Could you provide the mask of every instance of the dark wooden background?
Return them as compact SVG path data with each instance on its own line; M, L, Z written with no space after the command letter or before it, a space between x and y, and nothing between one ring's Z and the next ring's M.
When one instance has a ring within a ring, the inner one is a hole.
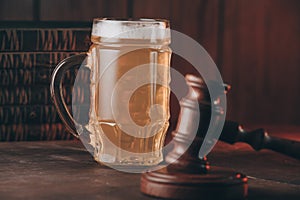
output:
M205 47L219 67L224 80L232 85L232 90L228 95L228 118L248 124L285 124L300 125L300 5L300 1L296 0L48 0L0 0L0 20L24 21L90 21L96 17L116 17L120 18L137 17L166 18L171 20L172 28L182 32L192 37ZM177 65L183 63L178 61Z

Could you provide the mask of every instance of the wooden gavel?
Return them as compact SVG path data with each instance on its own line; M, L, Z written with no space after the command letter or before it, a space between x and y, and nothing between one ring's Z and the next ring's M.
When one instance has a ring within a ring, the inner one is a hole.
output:
M197 199L201 198L210 200L219 199L244 199L247 195L247 177L243 174L230 169L223 168L210 165L206 157L199 157L199 150L205 139L212 112L223 115L222 108L211 101L208 89L202 78L191 75L186 75L186 81L189 88L189 93L180 102L181 111L180 112L176 129L172 132L174 143L174 147L166 154L163 168L157 170L144 173L141 178L141 192L148 195L161 198L180 199ZM263 129L260 129L248 132L242 129L238 123L230 121L225 121L219 140L232 144L236 142L244 142L250 144L255 150L266 149L270 149L299 159L300 151L300 143L298 142L269 136ZM225 85L219 85L220 90L220 94L228 89ZM198 126L196 137L193 133L196 122ZM201 113L200 118L196 119L200 111Z

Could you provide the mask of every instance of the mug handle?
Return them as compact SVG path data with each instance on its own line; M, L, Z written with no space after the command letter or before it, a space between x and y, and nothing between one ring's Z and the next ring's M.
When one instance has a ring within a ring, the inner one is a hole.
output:
M76 130L75 123L75 121L66 104L63 95L61 88L62 88L62 82L65 72L70 69L74 68L74 67L82 64L87 56L86 52L85 54L80 54L71 56L61 61L55 68L52 74L50 86L50 90L51 98L54 104L61 119L65 125L68 131L73 134L76 138L80 138Z

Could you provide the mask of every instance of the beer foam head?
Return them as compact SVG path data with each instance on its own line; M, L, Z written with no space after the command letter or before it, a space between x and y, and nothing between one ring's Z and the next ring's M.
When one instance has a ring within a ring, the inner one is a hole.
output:
M93 20L92 36L104 38L125 39L132 39L155 40L170 40L170 26L168 20L152 19L127 20L120 20L105 18L98 18Z

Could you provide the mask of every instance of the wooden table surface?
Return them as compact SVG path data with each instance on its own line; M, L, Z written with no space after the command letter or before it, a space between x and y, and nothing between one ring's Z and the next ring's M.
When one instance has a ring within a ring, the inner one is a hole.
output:
M100 165L95 162L79 141L54 141L50 142L22 142L0 143L0 200L23 199L107 199L117 200L122 199L156 199L142 195L139 189L140 174L132 174L120 172ZM300 200L300 161L288 157L283 155L266 150L258 152L253 151L248 145L242 143L231 145L219 142L215 147L208 157L212 165L228 167L244 173L249 176L249 200L256 199L275 199Z

